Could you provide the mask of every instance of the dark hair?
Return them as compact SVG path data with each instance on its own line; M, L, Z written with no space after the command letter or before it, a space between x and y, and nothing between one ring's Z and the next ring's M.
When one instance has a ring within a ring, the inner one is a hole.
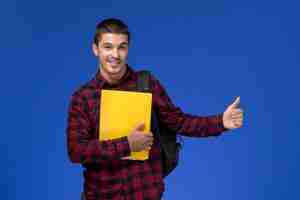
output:
M127 35L128 39L128 43L130 40L130 34L128 28L128 27L125 23L118 19L114 18L108 18L98 23L96 27L96 31L94 37L94 42L97 46L101 38L101 34L106 33L110 33L123 34Z

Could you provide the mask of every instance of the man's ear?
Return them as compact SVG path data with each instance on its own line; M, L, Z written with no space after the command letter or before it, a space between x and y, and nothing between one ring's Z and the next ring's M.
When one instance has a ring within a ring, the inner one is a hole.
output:
M92 48L94 55L98 57L99 55L98 50L99 50L98 46L94 43L92 44Z

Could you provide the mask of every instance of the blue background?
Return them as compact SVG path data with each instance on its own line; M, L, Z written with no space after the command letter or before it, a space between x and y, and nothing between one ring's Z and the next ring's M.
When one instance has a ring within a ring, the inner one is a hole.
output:
M166 179L165 199L245 200L286 199L300 199L299 188L299 167L300 163L299 132L299 71L300 56L299 5L294 1L227 1L223 0L187 1L59 1L12 0L1 3L0 21L1 109L1 166L1 199L20 199L45 200L60 199L73 200L78 199L82 188L81 166L69 163L66 151L66 136L65 132L68 102L73 91L92 77L97 69L97 62L92 54L91 45L96 23L107 17L119 17L128 24L132 33L132 41L129 54L129 63L136 69L149 69L160 79L175 103L188 113L206 115L222 112L237 96L241 96L241 104L245 111L245 123L242 129L231 131L216 139L207 138L201 139L185 138L185 142L180 165L173 174Z

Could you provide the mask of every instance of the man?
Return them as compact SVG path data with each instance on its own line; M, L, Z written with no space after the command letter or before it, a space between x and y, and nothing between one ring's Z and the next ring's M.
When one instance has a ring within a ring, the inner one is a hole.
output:
M99 69L94 78L84 85L73 94L71 100L69 110L67 130L67 139L68 151L70 159L73 163L81 163L84 167L84 197L88 200L156 200L161 199L164 189L164 184L162 174L160 147L158 139L154 138L153 133L145 134L141 134L144 125L140 124L133 128L128 137L105 141L99 141L99 113L100 107L99 101L101 93L101 89L135 90L137 82L137 73L127 63L128 51L130 40L130 34L126 25L121 21L117 19L106 19L98 24L97 26L93 44L93 52L99 61ZM182 112L180 108L176 107L168 96L165 90L158 80L151 74L150 81L153 98L153 107L160 121L170 129L184 135L196 137L206 137L219 135L226 130L238 128L242 126L243 120L243 112L238 107L240 101L239 97L221 114L207 117L193 116ZM138 152L146 149L150 150L149 159L145 161L134 161L126 159L130 152Z

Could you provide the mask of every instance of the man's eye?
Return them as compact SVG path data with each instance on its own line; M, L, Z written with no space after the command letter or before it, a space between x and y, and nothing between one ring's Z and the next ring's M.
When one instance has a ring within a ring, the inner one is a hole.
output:
M104 46L105 49L110 49L112 47L110 46Z

